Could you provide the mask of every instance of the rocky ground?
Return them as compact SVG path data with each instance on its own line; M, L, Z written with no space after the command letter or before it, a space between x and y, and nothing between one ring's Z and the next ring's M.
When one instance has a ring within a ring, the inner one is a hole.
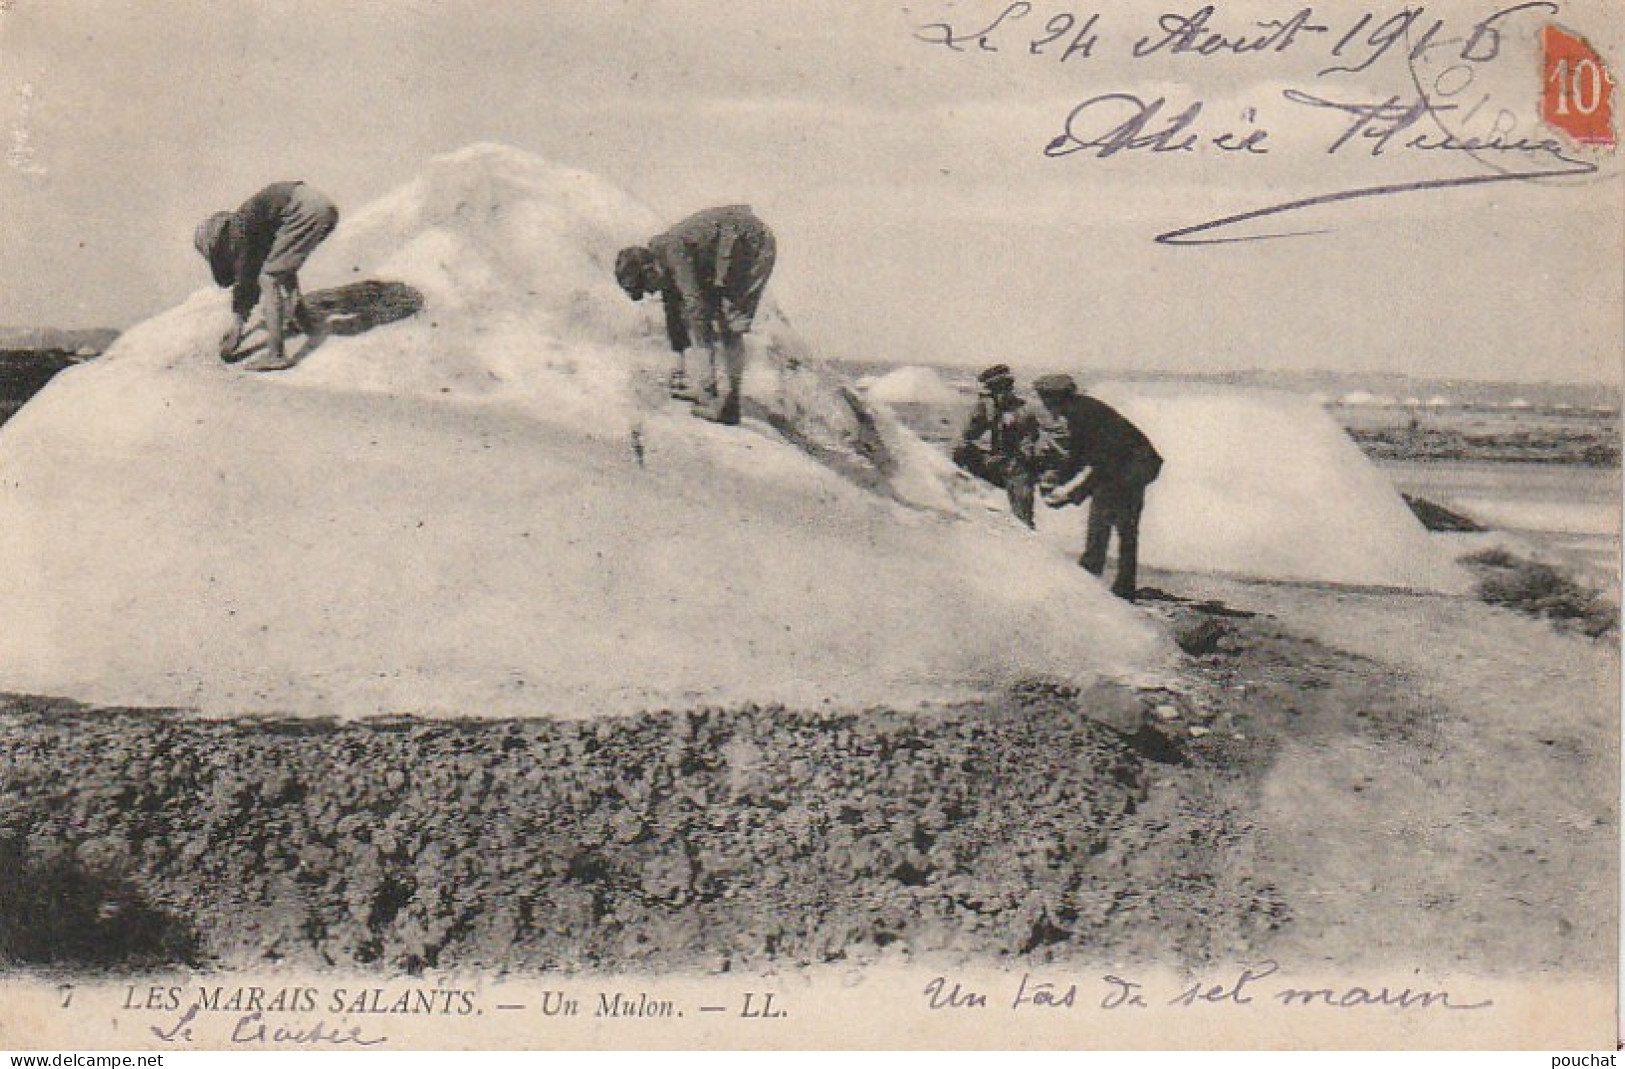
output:
M1151 594L1145 605L1173 628L1189 657L1179 691L1063 693L1036 687L996 702L916 714L747 708L587 721L204 721L171 712L89 709L59 701L9 697L0 710L0 957L12 966L129 969L184 962L240 968L271 962L409 973L430 969L739 970L932 953L997 959L1203 962L1285 950L1335 959L1437 952L1459 966L1512 967L1530 954L1601 965L1597 927L1612 928L1615 804L1603 787L1613 766L1601 702L1550 715L1584 723L1526 725L1499 713L1492 738L1468 730L1466 716L1485 716L1425 677L1429 669L1293 622L1293 599L1261 588L1223 588L1221 599ZM1447 603L1473 628L1513 626L1578 660L1563 667L1580 686L1609 675L1609 648L1460 598L1407 600L1397 622ZM1542 935L1496 936L1483 905L1513 884ZM1394 834L1410 838L1409 869L1372 884ZM1436 800L1471 809L1480 789L1494 822L1435 810ZM1510 793L1495 778L1517 774L1531 783ZM1271 612L1231 608L1251 598ZM1349 595L1308 592L1328 605ZM1538 730L1550 743L1512 738Z
M270 960L416 971L430 967L728 968L859 959L885 948L1049 955L1168 941L1197 956L1280 920L1280 904L1252 878L1221 876L1217 856L1240 832L1235 816L1158 782L1157 761L1179 760L1078 715L1062 695L1034 692L999 704L909 716L880 710L840 716L752 708L581 722L205 722L165 713L84 709L66 703L11 699L0 716L0 874L0 953L13 962L133 966L186 960L241 965Z

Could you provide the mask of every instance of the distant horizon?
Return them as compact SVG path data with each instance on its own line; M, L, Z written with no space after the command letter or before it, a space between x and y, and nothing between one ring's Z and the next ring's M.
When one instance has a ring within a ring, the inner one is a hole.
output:
M1289 368L1240 367L1231 369L1187 369L1164 367L1111 367L1041 361L1023 362L1013 359L997 361L1007 363L1021 376L1059 372L1087 374L1096 377L1119 376L1172 376L1201 379L1213 379L1229 377L1336 378L1350 380L1391 378L1417 383L1448 384L1546 387L1603 388L1625 391L1625 381L1620 378L1526 379L1508 378L1480 378L1457 375L1435 375L1393 370L1374 370L1353 371L1315 367ZM896 368L915 366L972 374L987 364L834 357L831 362L848 365Z
M1075 372L1096 377L1146 376L1175 377L1209 380L1230 377L1267 377L1300 379L1331 378L1353 381L1386 378L1439 385L1604 388L1625 392L1625 349L1615 377L1553 379L1485 378L1460 375L1433 375L1400 370L1371 369L1355 371L1317 367L1281 368L1250 366L1229 368L1117 367L1047 361L1020 362L1012 359L1000 360L1023 373ZM987 364L972 362L944 362L910 359L827 356L815 351L815 357L823 362L857 366L894 368L920 366L971 374ZM57 333L70 335L111 333L121 335L146 319L138 319L125 326L0 323L0 344L9 344L10 337L21 334Z

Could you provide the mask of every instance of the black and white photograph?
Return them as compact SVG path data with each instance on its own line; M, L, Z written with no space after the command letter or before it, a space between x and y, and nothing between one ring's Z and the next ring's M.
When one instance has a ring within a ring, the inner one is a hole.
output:
M0 0L0 1049L53 1052L855 1048L1600 1050L1619 1044L1621 403L1625 364L1625 187L1618 144L1625 22L1610 0L777 1L627 0Z

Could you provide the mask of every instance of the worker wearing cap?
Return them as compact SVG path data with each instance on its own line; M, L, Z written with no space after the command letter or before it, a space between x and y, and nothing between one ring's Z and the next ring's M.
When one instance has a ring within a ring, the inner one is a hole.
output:
M195 248L209 263L216 284L233 289L234 324L221 342L220 356L230 363L239 347L248 319L264 294L267 352L248 368L265 371L285 369L294 363L286 357L284 339L291 323L313 342L319 325L313 320L300 292L297 272L317 246L332 232L338 222L338 211L329 198L304 182L290 181L266 186L233 212L217 212L199 224L194 235Z
M1015 391L1015 379L1007 365L997 364L984 370L978 377L982 391L967 421L953 455L954 462L974 476L1005 489L1012 513L1028 527L1034 527L1034 499L1039 467L1039 429L1037 417Z
M1046 459L1060 485L1045 495L1046 504L1058 508L1092 499L1085 548L1079 563L1093 574L1103 576L1110 534L1115 528L1119 539L1117 572L1112 592L1131 601L1137 594L1136 576L1139 529L1147 487L1159 476L1163 460L1144 433L1112 407L1081 392L1068 375L1047 375L1035 380L1034 389L1048 413L1056 422L1055 449Z
M669 380L672 396L696 402L694 416L732 426L740 421L740 400L745 359L743 336L750 331L759 303L774 266L776 251L775 235L745 205L736 205L702 210L641 246L626 247L617 256L614 273L620 286L634 302L657 293L663 298L670 345L677 358ZM688 387L683 353L694 345L707 350L698 390ZM716 364L719 347L726 381L719 390Z

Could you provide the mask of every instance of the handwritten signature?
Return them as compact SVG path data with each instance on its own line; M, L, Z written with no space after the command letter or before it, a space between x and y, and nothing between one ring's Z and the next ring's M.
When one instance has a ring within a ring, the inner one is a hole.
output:
M1292 88L1282 94L1291 103L1337 114L1346 120L1324 150L1327 155L1362 151L1375 159L1391 152L1497 155L1519 161L1520 167L1417 181L1379 184L1290 200L1164 232L1154 239L1164 245L1201 245L1277 239L1325 232L1317 230L1291 230L1241 236L1219 233L1240 224L1344 201L1504 182L1529 181L1594 173L1598 165L1568 155L1555 138L1521 135L1499 117L1483 134L1467 135L1452 132L1438 119L1460 107L1421 95L1407 100L1396 95L1376 102L1342 101ZM1129 93L1103 93L1081 102L1067 115L1063 131L1044 148L1046 157L1061 158L1081 153L1102 159L1123 153L1190 153L1207 143L1227 152L1257 155L1268 153L1268 129L1204 131L1200 124L1205 104L1198 100L1182 108L1171 107L1166 97L1143 98ZM1431 117L1437 130L1422 123Z

